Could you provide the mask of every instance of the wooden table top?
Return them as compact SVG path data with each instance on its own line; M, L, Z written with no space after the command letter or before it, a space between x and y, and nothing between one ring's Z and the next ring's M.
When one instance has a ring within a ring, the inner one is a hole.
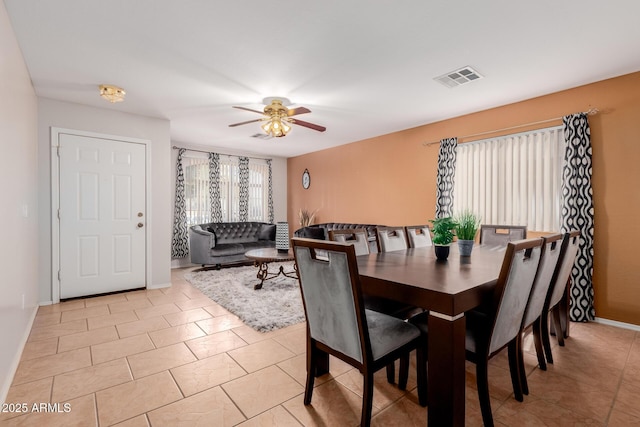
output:
M475 244L471 257L461 257L455 244L451 248L451 252L447 261L438 261L435 256L433 247L418 248L358 256L359 273L365 293L392 299L449 315L455 316L479 305L484 294L494 286L499 274L505 252L505 248L487 247Z

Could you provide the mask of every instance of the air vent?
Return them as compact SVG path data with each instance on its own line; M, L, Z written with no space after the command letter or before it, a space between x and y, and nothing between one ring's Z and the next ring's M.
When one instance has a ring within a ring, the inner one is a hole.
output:
M265 140L270 139L273 137L265 133L256 133L256 134L249 136L253 138L261 139Z
M442 84L447 87L451 88L465 84L470 82L476 80L483 78L483 76L471 67L467 66L462 68L445 74L434 79Z

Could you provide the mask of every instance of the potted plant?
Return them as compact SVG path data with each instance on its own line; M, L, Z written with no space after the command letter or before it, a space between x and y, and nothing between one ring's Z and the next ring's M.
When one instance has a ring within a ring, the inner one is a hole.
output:
M480 225L480 217L470 210L466 209L455 217L456 227L455 229L458 240L459 251L461 256L470 256L471 254L476 234Z
M442 217L444 218L439 218L429 221L433 224L432 228L434 248L437 259L442 260L447 260L449 253L451 244L454 238L454 231L456 227L456 224L452 217Z

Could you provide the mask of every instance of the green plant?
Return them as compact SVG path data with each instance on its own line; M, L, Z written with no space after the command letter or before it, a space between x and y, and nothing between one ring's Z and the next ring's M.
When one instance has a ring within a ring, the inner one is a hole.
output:
M480 217L470 210L467 209L455 216L456 227L455 228L456 234L459 240L474 240L478 229L480 225Z
M448 245L452 243L454 238L454 231L456 227L456 223L452 217L445 217L441 218L434 219L429 221L433 224L432 230L433 234L433 243L437 245Z

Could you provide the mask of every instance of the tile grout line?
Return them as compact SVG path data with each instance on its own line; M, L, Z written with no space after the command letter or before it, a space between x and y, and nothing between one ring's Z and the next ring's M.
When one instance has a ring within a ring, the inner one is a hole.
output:
M624 375L627 370L635 340L640 337L640 333L636 332L631 342L623 368L619 379L618 384L614 393L611 405L605 419L605 427L609 424L613 411L616 405L616 403L620 389L624 380ZM631 415L630 413L626 415Z

